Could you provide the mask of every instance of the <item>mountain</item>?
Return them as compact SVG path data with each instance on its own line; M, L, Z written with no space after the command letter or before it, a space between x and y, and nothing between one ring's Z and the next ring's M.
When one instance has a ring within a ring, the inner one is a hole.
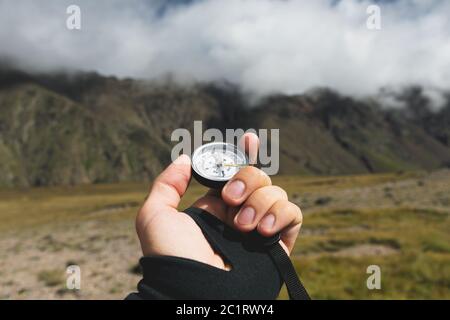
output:
M0 77L0 186L32 186L148 180L157 175L170 160L170 152L175 142L170 141L172 130L179 128L192 129L194 120L203 120L204 128L256 128L280 128L280 174L341 174L423 169L433 169L450 165L450 101L439 111L431 111L419 87L406 92L403 98L408 106L400 110L384 109L376 100L347 97L328 89L318 89L302 95L272 95L261 100L255 105L249 105L249 98L232 84L199 84L182 87L169 80L154 82L101 76L95 73L57 74L31 74L15 70L1 69Z

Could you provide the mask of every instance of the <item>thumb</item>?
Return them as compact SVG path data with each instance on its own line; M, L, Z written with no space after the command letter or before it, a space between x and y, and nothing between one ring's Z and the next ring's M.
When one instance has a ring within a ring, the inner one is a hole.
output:
M182 197L186 191L191 177L191 162L189 156L185 155L181 155L172 163L155 179L148 197L138 215L140 224L146 225L151 219L155 215L162 212L176 211Z

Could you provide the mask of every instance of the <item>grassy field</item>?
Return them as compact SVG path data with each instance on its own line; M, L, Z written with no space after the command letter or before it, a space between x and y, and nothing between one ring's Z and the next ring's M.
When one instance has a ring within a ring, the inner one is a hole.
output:
M445 170L432 173L421 172L341 177L274 177L274 183L286 188L291 199L303 208L304 224L292 258L296 267L312 297L318 299L418 299L425 298L450 299L450 172ZM134 230L134 217L149 188L147 184L123 184L27 189L0 189L0 299L15 298L86 299L105 298L121 299L134 289L140 277L137 266L140 250ZM75 292L65 290L65 267L71 264L79 264L82 270L82 290ZM366 270L369 265L378 265L381 270L381 290L369 290L366 285L367 276ZM193 182L181 205L185 208L206 190ZM282 291L280 298L286 298L286 292Z

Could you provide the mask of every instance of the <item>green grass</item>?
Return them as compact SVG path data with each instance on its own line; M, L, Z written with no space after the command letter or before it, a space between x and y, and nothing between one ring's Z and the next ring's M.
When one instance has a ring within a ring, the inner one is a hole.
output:
M327 227L326 232L319 235L304 236L299 238L293 258L297 270L304 280L305 284L314 298L323 299L450 299L450 253L449 249L450 237L449 233L450 225L448 214L437 211L406 208L385 210L348 211L347 215L339 211L329 211L310 215L305 219L304 228L310 229ZM375 256L342 257L331 254L343 249L364 244L372 244L381 245L395 250L395 254ZM366 268L373 264L381 267L382 290L368 290L366 286L367 277ZM349 228L357 226L364 224L362 231L348 232ZM282 292L282 298L286 298L286 292Z
M64 283L64 278L62 273L61 270L44 270L40 272L39 272L37 276L40 281L44 283L47 287L51 287L60 286Z
M449 210L443 210L406 207L356 209L351 207L335 209L325 207L316 207L313 213L305 212L302 231L292 256L296 268L312 297L318 299L450 299L450 234ZM4 235L30 229L49 228L53 225L102 219L133 222L135 214L148 192L149 185L137 183L121 183L121 184L22 189L1 189L0 194L0 233ZM290 195L307 192L319 194L326 191L369 186L411 178L421 178L424 173L405 173L338 177L274 177L273 182L285 188ZM366 284L367 277L366 268L373 264L381 267L382 290L368 290ZM362 253L355 256L341 255L342 251L363 246L374 246L391 249L390 254L383 255ZM180 206L184 209L207 190L193 181ZM49 270L39 273L39 279L48 286L58 285L60 279L56 272ZM279 298L287 298L285 289Z
M129 217L135 214L139 205L130 208L129 204L139 204L144 200L149 189L149 184L137 183L122 183L116 184L83 185L70 187L24 188L17 189L7 188L0 188L0 231L13 230L30 227L37 227L54 223L94 219L96 217L90 214L112 206L123 206L128 208L118 214L123 217ZM315 192L323 190L338 189L357 186L368 186L391 181L396 181L419 175L419 173L412 173L330 177L317 177L283 176L273 178L273 183L281 186L291 195L306 192ZM193 180L179 207L181 208L187 207L208 190Z
M296 259L295 265L305 285L314 299L449 299L450 274L449 269L450 258L446 255L419 252L415 253L410 252L384 257L345 258L331 257L326 255L315 258ZM366 284L367 279L369 275L366 271L369 265L378 265L381 270L381 290L368 290ZM284 292L283 298L287 297Z

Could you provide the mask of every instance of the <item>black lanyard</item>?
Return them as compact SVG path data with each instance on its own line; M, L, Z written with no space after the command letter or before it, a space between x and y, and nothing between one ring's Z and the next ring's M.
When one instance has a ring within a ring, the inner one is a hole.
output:
M296 273L296 272L289 257L283 248L279 243L280 239L279 233L271 237L264 237L255 231L252 233L251 238L265 247L268 253L271 257L279 272L281 277L285 283L291 300L310 300L310 297Z
M242 244L247 242L261 249L269 255L277 270L281 278L286 285L289 294L290 300L311 300L306 290L298 277L289 257L279 242L281 236L277 234L271 237L262 237L256 230L248 234L242 234ZM193 218L202 229L204 232L211 227L211 224L219 223L224 225L224 223L206 211L198 208L191 207L184 211ZM220 237L224 237L220 232L214 236ZM237 234L239 232L233 231ZM210 219L206 219L207 216Z

